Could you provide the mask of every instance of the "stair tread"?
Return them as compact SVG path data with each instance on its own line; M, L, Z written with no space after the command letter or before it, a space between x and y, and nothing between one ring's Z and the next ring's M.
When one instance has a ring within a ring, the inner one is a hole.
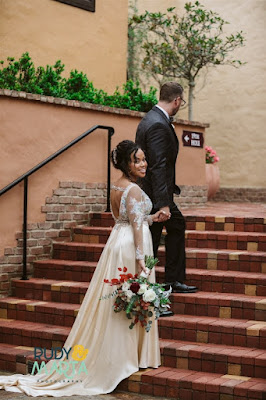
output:
M80 304L72 303L63 303L57 302L47 301L32 299L25 299L17 297L3 297L5 298L0 298L0 306L5 304L8 305L26 305L24 306L30 305L35 306L37 310L38 308L39 307L53 309L53 310L58 309L66 309L75 311L76 310L80 308Z
M97 262L89 261L80 261L72 260L52 259L45 259L43 260L38 260L34 261L34 264L43 265L58 265L63 266L90 267L95 267L97 266Z
M236 381L234 387L239 385L243 382L249 381L249 383L254 383L254 385L250 385L249 390L258 390L258 386L266 391L266 383L264 379L260 378L255 378L247 377L236 375L224 375L215 373L207 372L202 372L191 370L182 369L167 367L160 367L156 369L151 369L140 371L136 373L131 376L130 380L134 380L134 376L141 377L141 381L145 382L144 377L150 377L150 383L157 383L161 381L160 385L166 385L170 384L172 386L170 382L175 380L180 382L181 381L192 382L192 384L199 379L204 378L204 381L198 383L204 387L209 384L214 384L217 386L226 385L226 382ZM222 378L221 382L217 381Z
M258 251L239 250L229 249L220 249L202 248L198 248L186 247L186 252L195 253L203 253L222 254L237 254L241 256L242 255L249 255L262 256L266 256L266 252ZM159 250L163 250L165 249L161 246L160 246Z
M186 252L189 253L201 253L224 254L229 254L246 255L262 256L266 257L266 252L258 251L239 250L227 249L218 249L202 248L186 247ZM84 250L96 248L97 249L103 249L105 245L106 244L100 243L94 243L72 242L55 242L54 245L55 248L75 248L75 247L80 249L84 246ZM164 246L160 246L159 249L160 252L165 252L165 250Z
M210 299L231 300L235 301L239 300L248 302L252 303L253 302L257 303L258 302L266 301L265 296L255 296L243 294L231 293L208 292L206 291L199 291L195 293L173 293L170 295L177 297L191 298L204 299L202 298ZM29 285L43 285L50 286L54 285L58 286L88 288L89 286L89 282L77 281L71 281L51 279L37 278L30 278L29 280L23 281L18 278L12 278L12 282L19 284L20 286ZM18 299L15 296L10 299ZM3 298L0 301L2 303Z
M181 340L168 339L164 339L160 338L160 346L163 350L167 348L187 352L196 351L203 352L207 354L221 354L230 356L234 357L238 357L240 354L244 357L251 357L251 356L255 358L266 359L266 349L250 348L234 345L234 346L219 344L210 343L192 342L194 341L189 342Z
M217 236L219 235L224 236L247 237L256 238L259 236L266 239L266 233L260 232L254 232L232 231L225 231L199 230L195 230L191 229L193 230L186 230L186 234L200 235L201 236L206 235ZM113 228L111 227L105 227L88 226L84 227L74 228L74 232L77 233L88 233L95 232L99 231L101 233L106 232L110 233L111 232ZM165 229L163 229L163 233L167 233Z
M176 299L174 300L181 298L185 303L187 298L189 303L206 304L210 301L213 305L213 300L217 300L217 302L221 302L221 305L225 305L225 303L229 306L235 302L245 302L250 304L254 303L254 305L257 303L266 305L266 300L264 296L253 296L241 294L224 293L199 291L195 293L173 293L170 295ZM9 304L14 305L18 304L23 305L33 305L47 307L77 309L74 307L81 304L70 303L56 302L33 299L28 299L12 296L14 297L6 297L0 298L0 304ZM71 286L72 281L60 281L60 286ZM40 284L43 280L46 285L45 279L37 279ZM83 288L88 288L88 284L80 286ZM82 284L85 282L74 282L78 284L80 283Z
M31 336L37 336L37 337L42 333L60 334L64 335L68 335L71 329L72 328L64 326L58 325L54 325L45 323L25 321L24 320L6 319L0 318L0 329L2 328L6 328L11 331L13 329L26 331L31 332Z
M228 278L254 280L266 280L266 273L252 272L239 271L229 270L221 270L186 268L187 275L199 275L220 277L221 279L228 277ZM98 262L88 261L62 260L60 259L48 259L46 260L39 260L35 261L35 264L40 265L49 265L53 267L58 265L58 266L81 267L96 268ZM160 273L164 273L164 266L156 266L156 272Z
M250 303L265 302L265 306L266 304L266 300L264 296L253 296L242 294L227 293L209 292L203 291L199 291L195 293L175 293L171 294L176 298L182 298L182 300L186 299L187 297L188 299L187 294L189 294L189 303L193 297L198 304L202 304L204 302L200 300L203 299L209 299L211 303L212 301L216 299L221 301L222 303L225 299L227 301L232 300L232 302L237 301L246 302Z
M186 230L186 234L191 235L197 235L202 236L207 235L207 237L210 236L230 236L239 237L244 238L242 237L258 238L259 235L262 239L266 239L266 233L258 232L252 232L232 231L222 231L198 230Z
M266 322L262 321L250 320L246 319L224 318L204 316L187 315L179 314L174 314L173 316L160 318L158 322L162 325L166 325L169 327L173 326L179 322L185 323L187 325L195 325L200 326L201 324L208 325L228 327L233 329L238 327L241 328L255 327L262 328L265 332L266 336Z
M38 285L45 285L50 286L48 285L65 286L88 288L88 282L76 281L57 280L55 279L34 278L31 278L27 280L22 280L19 278L12 278L11 280L20 286L28 285L28 286L40 284Z
M77 227L72 230L76 233L89 232L94 232L98 231L102 233L103 232L111 232L113 228L113 227L90 226L87 226L83 227Z
M259 203L219 202L208 202L206 205L197 207L190 208L186 208L182 209L182 214L187 217L202 217L204 216L216 218L226 218L259 219L265 219L265 215L266 209L265 203ZM95 218L99 217L107 219L113 216L111 212L98 213L100 212L94 212L90 215Z
M193 268L186 268L186 274L189 275L196 275L213 276L217 277L226 278L227 277L231 279L231 278L238 279L236 278L243 279L266 280L266 273L250 272L241 271L227 270L217 270ZM164 266L156 266L156 272L164 273Z
M181 297L185 296L191 298L196 297L194 298L227 299L238 300L252 302L258 302L264 300L266 301L265 296L254 296L242 294L228 293L211 292L203 291L199 291L195 293L172 293L172 296ZM88 288L89 284L88 282L76 281L71 281L51 279L37 278L31 278L27 280L23 281L18 278L12 278L12 281L20 284L21 285L36 285L34 284L49 285L66 286L75 287ZM18 299L15 296L10 299ZM0 299L0 303L1 301L4 299Z

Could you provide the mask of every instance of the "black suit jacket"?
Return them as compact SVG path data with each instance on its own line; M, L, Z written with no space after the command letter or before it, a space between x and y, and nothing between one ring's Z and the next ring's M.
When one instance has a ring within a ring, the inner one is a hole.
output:
M175 184L175 165L179 148L179 143L175 132L170 122L164 113L158 107L154 106L141 121L137 129L136 138L136 142L142 149L145 152L148 164L148 168L146 176L142 181L144 190L152 200L154 208L158 209L165 206L171 206L173 203L173 193L180 194L180 189Z

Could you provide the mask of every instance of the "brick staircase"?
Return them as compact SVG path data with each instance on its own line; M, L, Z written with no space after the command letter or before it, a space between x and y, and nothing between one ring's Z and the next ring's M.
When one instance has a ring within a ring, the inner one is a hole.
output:
M212 215L204 215L204 209L199 216L187 212L187 279L190 284L198 286L199 292L192 294L173 294L171 298L174 316L160 319L159 326L162 366L157 369L142 370L128 378L119 385L119 390L185 400L251 400L266 399L266 221L260 217L216 217ZM74 228L72 243L54 243L53 259L37 261L34 266L34 277L27 281L12 279L12 297L0 298L0 369L12 372L26 373L33 358L33 346L49 348L63 346L85 294L97 263L113 225L110 213L98 214L91 215L90 227ZM157 280L163 282L165 254L162 247L159 252L160 266L157 267Z

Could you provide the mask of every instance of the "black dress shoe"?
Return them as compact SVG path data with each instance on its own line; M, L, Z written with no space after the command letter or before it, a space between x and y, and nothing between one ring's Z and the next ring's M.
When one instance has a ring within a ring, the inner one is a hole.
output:
M198 291L197 287L193 286L189 286L183 283L177 282L176 282L170 286L172 286L172 292L175 293L194 293Z
M160 317L169 317L175 314L170 310L164 310L166 311L162 311L160 314Z

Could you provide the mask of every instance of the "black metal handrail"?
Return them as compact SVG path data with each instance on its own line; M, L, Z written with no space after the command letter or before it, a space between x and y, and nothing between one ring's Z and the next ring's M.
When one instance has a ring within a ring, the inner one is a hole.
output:
M111 142L111 138L114 133L114 128L109 126L100 125L96 125L91 128L69 143L37 165L21 176L0 190L0 196L8 191L21 182L24 181L24 191L23 214L23 267L22 280L27 280L27 215L28 193L28 177L51 161L64 152L87 136L91 133L97 129L101 129L108 130L108 143L107 166L107 207L106 212L110 212L110 189L111 169L110 162Z

